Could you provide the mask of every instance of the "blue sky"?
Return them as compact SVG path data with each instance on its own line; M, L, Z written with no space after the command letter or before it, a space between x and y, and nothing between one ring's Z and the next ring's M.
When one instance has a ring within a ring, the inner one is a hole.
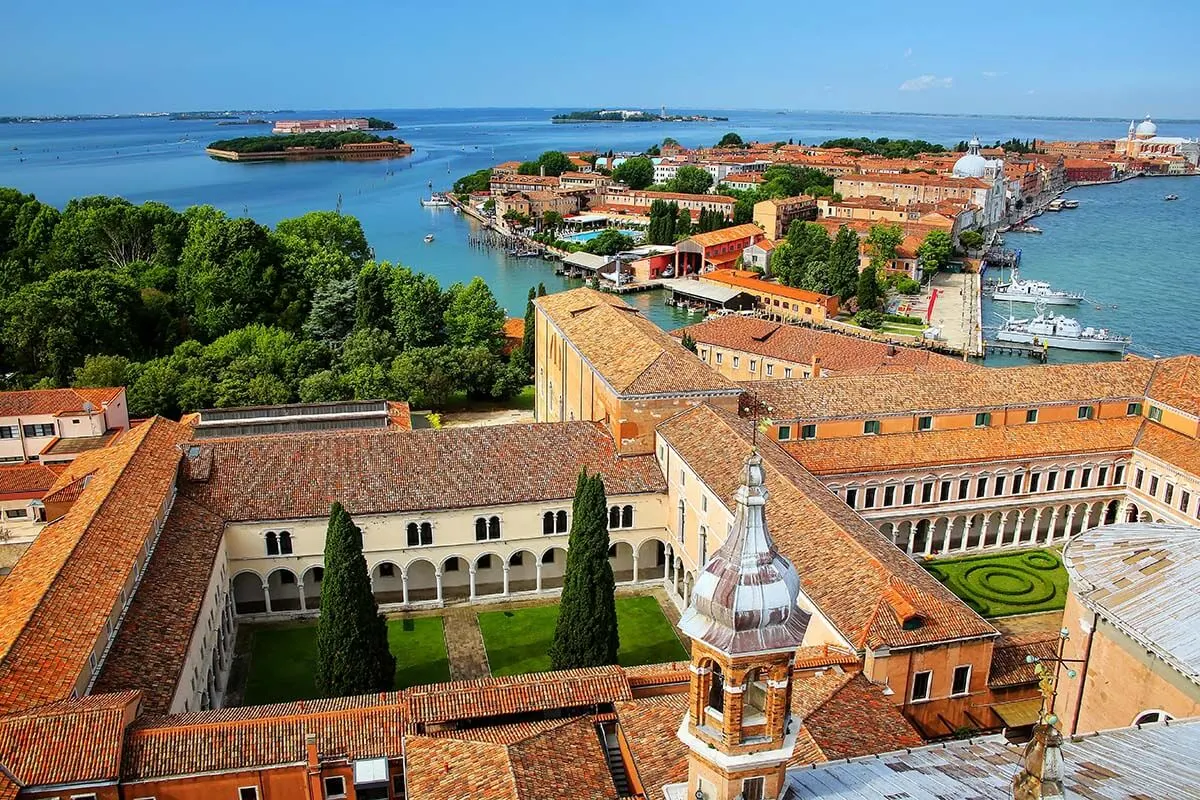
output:
M755 3L703 0L676 2L553 2L322 0L118 0L111 2L6 0L0 47L0 114L140 111L233 108L377 108L474 106L767 108L1102 116L1200 117L1200 88L1195 31L1200 29L1200 1L1159 0L1150 6L1109 0L1071 0L1010 4L1000 19L987 20L980 4L931 2Z

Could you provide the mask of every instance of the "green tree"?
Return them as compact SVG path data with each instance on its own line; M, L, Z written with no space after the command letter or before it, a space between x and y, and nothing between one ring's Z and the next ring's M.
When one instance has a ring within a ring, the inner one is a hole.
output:
M654 179L654 165L650 158L642 157L634 157L625 160L613 170L612 175L613 180L624 184L630 188L636 190L643 189L652 184Z
M617 663L619 640L615 603L615 581L608 557L607 502L603 481L600 474L589 476L584 469L578 477L572 512L572 520L559 614L549 654L553 670L603 666Z
M633 247L633 239L614 228L610 228L603 231L585 245L585 250L590 253L610 256Z
M331 280L315 292L309 313L302 327L302 332L305 338L322 343L336 350L354 328L357 291L357 282L353 279Z
M644 154L651 157L657 157L661 155L661 150L658 144L653 144L647 148Z
M706 170L690 165L684 165L679 167L674 178L667 183L668 191L690 194L706 194L713 184L712 175Z
M968 230L963 232L959 236L959 242L967 251L975 251L982 247L984 240L983 234L976 230Z
M662 148L675 147L679 147L680 143L675 139L671 137L665 137L662 142L661 145Z
M541 221L542 226L544 230L554 231L563 225L563 218L561 214L552 210L548 210L543 213Z
M837 295L843 302L855 295L859 279L860 249L859 238L856 232L844 224L839 229L830 248L828 260L830 279L830 294Z
M877 310L880 303L880 297L877 273L874 263L870 263L860 272L857 289L857 300L860 311L872 311Z
M736 147L742 147L744 143L740 135L735 132L729 132L724 135L716 145L717 148Z
M681 345L686 349L695 354L698 352L696 340L689 333L685 331L681 338Z
M459 368L451 348L442 346L406 350L393 361L389 373L389 379L399 395L417 409L443 408L451 398L459 383Z
M387 291L391 310L389 327L395 330L399 348L422 347L435 345L441 341L443 333L443 319L447 306L448 298L435 278L402 266L397 266L390 269L390 281Z
M521 346L515 353L520 353L519 365L524 371L527 376L531 376L533 371L535 356L535 335L536 313L534 301L537 296L537 291L535 287L530 287L524 318L524 327Z
M130 363L128 359L122 356L102 355L89 355L82 366L75 369L71 386L83 388L125 386L128 381Z
M332 211L312 211L301 216L280 221L275 228L275 233L283 236L294 237L308 244L328 248L349 258L356 270L364 265L370 257L371 251L361 225L357 218ZM334 276L344 278L349 275Z
M790 225L786 239L787 246L781 256L777 250L772 259L772 271L781 282L787 285L824 293L828 293L830 286L811 285L809 265L814 262L827 262L830 256L831 242L828 234L824 227L813 223L796 220Z
M449 289L449 301L444 312L445 340L450 346L461 347L484 346L494 353L498 353L503 343L502 331L506 318L506 314L485 282L477 275L468 285L456 284Z
M392 307L389 289L392 283L391 266L386 262L370 262L362 268L357 277L355 312L355 327L360 329L379 328L390 329L392 325L391 320Z
M691 236L692 228L692 219L690 211L685 208L680 208L678 214L674 230L675 241Z
M522 163L518 170L519 174L538 174L544 170L545 175L557 177L564 172L572 170L573 165L569 157L558 151L546 151L541 154L536 161Z
M299 386L299 398L301 402L308 403L338 401L353 398L353 393L339 374L332 370L326 369L312 374L302 379Z
M453 192L456 194L465 194L488 191L493 172L491 168L484 168L476 171L460 178L453 183Z
M897 250L904 238L903 230L897 225L874 225L869 229L866 243L867 253L876 272L880 274L890 266L897 256Z
M325 545L320 614L317 629L317 662L315 679L318 692L324 697L337 697L382 692L394 689L395 657L389 652L386 621L380 613L371 589L370 578L363 552L362 533L339 502L334 502L331 507Z
M935 230L929 232L918 248L917 252L923 272L930 274L937 272L948 264L953 254L953 244L951 236L945 231Z

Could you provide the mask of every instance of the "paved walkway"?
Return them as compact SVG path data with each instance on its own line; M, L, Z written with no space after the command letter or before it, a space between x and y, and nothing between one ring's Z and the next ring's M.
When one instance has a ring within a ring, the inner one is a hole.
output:
M941 329L940 338L947 345L960 351L965 347L972 349L977 348L977 293L979 289L978 275L971 273L951 273L939 272L930 280L930 286L938 291L929 323ZM928 307L930 293L927 289L915 305L921 311Z
M477 619L478 607L469 607L447 610L444 615L444 633L451 680L468 680L491 676L491 672L484 643Z

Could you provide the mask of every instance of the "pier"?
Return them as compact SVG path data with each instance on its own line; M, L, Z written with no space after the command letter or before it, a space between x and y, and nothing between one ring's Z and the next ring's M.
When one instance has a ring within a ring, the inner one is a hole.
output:
M1027 357L1045 363L1048 359L1048 348L1044 346L1037 346L1029 344L997 341L984 341L983 346L984 351L983 356L986 360L987 355L991 353Z

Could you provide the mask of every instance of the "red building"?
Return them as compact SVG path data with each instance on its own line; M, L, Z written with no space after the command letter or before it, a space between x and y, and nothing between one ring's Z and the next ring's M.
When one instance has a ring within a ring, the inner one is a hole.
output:
M1072 183L1081 182L1095 182L1112 180L1115 175L1115 168L1107 162L1090 159L1065 159L1065 167L1067 180Z

